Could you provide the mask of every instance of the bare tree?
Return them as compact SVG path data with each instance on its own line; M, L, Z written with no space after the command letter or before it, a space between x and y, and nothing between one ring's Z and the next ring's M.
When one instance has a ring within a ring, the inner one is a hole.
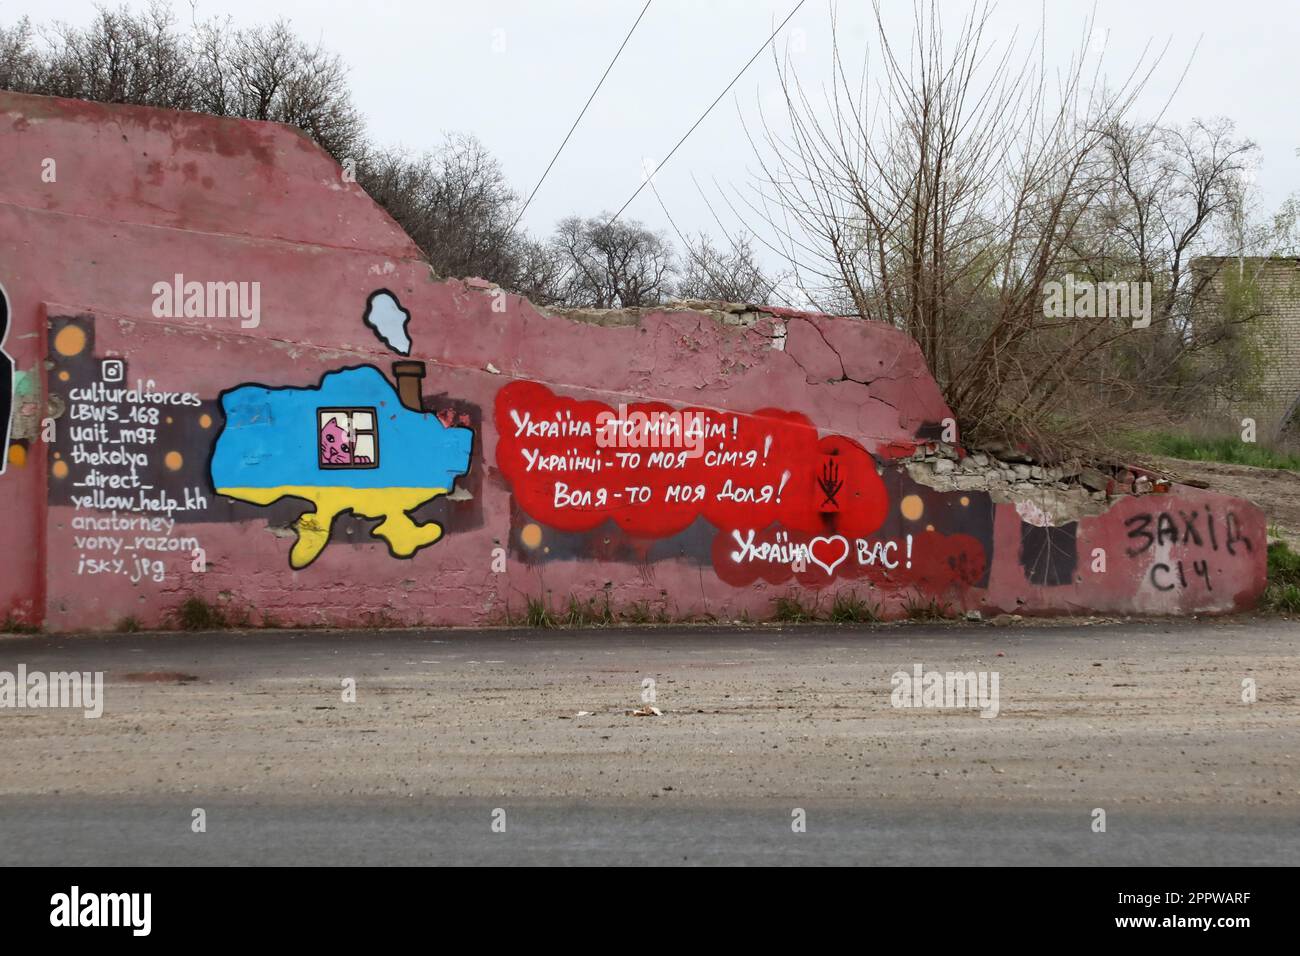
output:
M229 20L210 20L197 25L191 33L181 32L169 7L158 0L137 14L127 6L99 9L90 24L83 28L59 22L35 32L26 20L0 32L0 88L38 94L184 110L281 122L297 126L340 160L357 157L364 147L364 123L351 101L346 69L338 56L298 40L287 21L245 29L235 28Z
M675 295L681 299L689 299L762 304L769 301L779 280L769 279L758 262L749 236L741 234L732 239L730 250L717 247L707 235L702 234L694 241L688 240L680 277L675 287Z
M24 75L6 77L5 88L50 95L178 109L194 108L197 80L186 39L175 30L175 20L167 7L157 1L138 15L125 6L115 10L100 8L88 27L78 28L59 21L38 32L42 43L38 46L25 20L13 33L27 40L19 61L25 65Z
M563 304L565 283L567 277L565 264L548 242L522 235L518 238L517 267L515 278L507 287L538 305L546 306Z
M550 247L511 229L519 199L507 182L498 162L471 136L450 135L438 151L418 156L370 147L365 138L364 124L351 99L346 68L338 56L297 38L287 21L239 29L227 18L201 21L188 33L180 31L168 7L156 2L138 15L128 8L102 9L85 29L59 23L37 33L25 19L11 28L0 27L0 88L42 94L206 112L216 115L281 122L297 126L340 161L354 164L359 182L413 238L438 273L448 276L482 276L548 304L557 298L561 270Z
M1232 307L1209 309L1209 297L1223 298L1222 258L1200 258L1194 270L1192 260L1215 250L1242 257L1252 245L1245 209L1248 175L1257 151L1253 143L1235 138L1232 123L1223 120L1197 121L1185 127L1118 123L1106 130L1103 145L1105 188L1082 218L1064 263L1075 273L1097 282L1120 280L1152 284L1152 327L1142 335L1129 335L1079 362L1080 377L1096 386L1095 392L1109 402L1153 401L1171 409L1185 411L1208 393L1223 397L1251 379L1244 365L1250 358L1248 326L1268 311L1235 282L1231 287L1242 292Z
M413 157L396 150L377 151L363 157L358 169L358 182L384 206L423 251L438 274L449 276L481 276L512 289L529 284L528 269L538 267L539 251L511 229L520 198L509 186L498 161L471 135L449 135L439 150Z
M281 19L270 25L235 30L228 21L209 21L198 28L194 45L194 68L200 84L194 107L203 112L284 123L299 127L339 160L356 159L364 146L364 124L350 97L346 67L338 55L308 44L296 36L287 22Z
M611 223L612 215L607 213L597 218L568 217L559 223L548 244L553 254L566 271L557 293L559 302L574 307L621 308L652 306L660 304L668 293L675 273L673 247L662 234L649 229L640 222L619 220Z
M0 88L24 92L35 92L42 73L42 64L33 42L33 33L29 19L23 18L15 26L7 28L0 24Z
M745 215L759 218L794 271L795 283L814 307L894 324L915 337L968 436L1013 431L1021 434L1043 425L1078 393L1066 386L1081 360L1131 330L1127 323L1093 319L1054 321L1043 316L1043 284L1064 276L1087 213L1107 190L1106 132L1122 121L1160 58L1148 57L1113 91L1087 70L1090 53L1086 38L1073 62L1059 73L1040 56L1019 56L1012 40L1001 46L990 38L990 8L982 5L963 20L954 35L946 33L936 6L917 2L911 50L898 49L875 2L875 38L880 73L850 71L833 30L832 84L821 101L814 101L787 63L777 63L785 104L783 128L763 118L762 137L750 136L763 171L760 186Z

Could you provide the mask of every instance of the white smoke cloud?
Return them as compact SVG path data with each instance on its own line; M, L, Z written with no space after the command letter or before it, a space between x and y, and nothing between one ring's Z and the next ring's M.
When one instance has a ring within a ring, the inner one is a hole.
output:
M411 343L407 330L407 324L410 319L410 313L402 307L396 297L386 290L381 290L372 294L368 300L364 321L389 348L403 355L410 355Z

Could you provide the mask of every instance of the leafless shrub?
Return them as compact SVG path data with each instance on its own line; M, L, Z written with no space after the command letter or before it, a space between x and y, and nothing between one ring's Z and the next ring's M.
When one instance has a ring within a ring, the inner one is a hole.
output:
M1239 200L1237 186L1253 145L1234 139L1227 124L1198 124L1185 130L1130 123L1131 107L1164 55L1149 48L1116 88L1103 85L1089 21L1073 60L1062 69L1046 63L1041 44L1021 55L1014 42L990 39L990 7L979 7L947 33L935 4L916 3L911 49L901 49L886 31L877 1L873 43L878 69L851 73L832 18L832 82L819 98L809 93L787 61L775 61L785 104L780 124L766 116L749 136L762 171L754 196L742 198L742 218L759 222L793 272L795 288L815 309L894 324L915 338L970 440L1007 436L1080 441L1121 410L1120 396L1150 397L1148 385L1174 382L1188 371L1188 354L1206 343L1194 335L1187 305L1194 291L1187 261L1212 226L1230 224ZM1151 281L1157 299L1151 326L1135 328L1129 316L1045 316L1044 288L1070 274L1097 280Z

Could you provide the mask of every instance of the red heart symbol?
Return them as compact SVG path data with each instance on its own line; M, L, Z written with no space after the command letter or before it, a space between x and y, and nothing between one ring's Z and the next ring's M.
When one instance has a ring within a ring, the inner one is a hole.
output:
M832 575L835 568L847 558L850 550L849 542L842 536L838 535L831 537L816 537L811 540L809 547L809 556L811 561L824 569L828 575Z

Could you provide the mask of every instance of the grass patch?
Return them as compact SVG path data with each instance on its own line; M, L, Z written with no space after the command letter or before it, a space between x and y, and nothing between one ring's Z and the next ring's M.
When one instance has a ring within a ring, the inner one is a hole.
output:
M774 601L774 608L773 621L780 623L803 623L816 620L816 613L815 608L806 607L795 593L777 597Z
M624 622L635 625L644 625L652 622L653 617L648 601L639 601L629 605L627 609L622 612L621 617Z
M142 628L141 623L138 618L132 615L128 615L120 619L115 626L115 631L119 633L138 633Z
M878 623L881 619L879 605L873 605L858 597L854 591L836 593L829 614L830 621L837 623Z
M612 627L621 624L641 625L669 623L671 619L664 609L653 609L647 601L634 602L618 613L613 609L609 592L583 600L571 594L561 609L552 608L545 599L527 598L527 607L522 623L526 627L547 629L564 628L593 628ZM507 616L507 624L512 622Z
M614 623L615 617L610 606L608 595L605 595L603 604L595 597L582 601L571 594L568 599L567 605L559 620L561 626L575 628L606 626Z
M909 597L904 605L905 616L910 620L919 621L940 621L953 618L955 615L950 605L944 602L939 602L935 597L924 601L917 597Z
M197 596L191 596L176 610L176 623L180 629L190 631L214 630L223 628L227 626L225 615L220 608Z
M0 632L7 633L30 634L39 633L40 629L39 625L34 625L26 623L20 620L12 614L8 614L0 623Z
M557 621L544 600L528 598L525 619L525 623L528 627L550 629L558 626Z
M1170 433L1148 432L1130 436L1125 443L1134 450L1188 460L1209 461L1285 470L1300 471L1300 454L1255 443L1242 442L1238 437L1197 437Z
M1267 550L1268 560L1268 578L1271 583L1300 585L1300 554L1292 551L1286 543L1281 541L1277 541L1270 543Z
M1268 584L1261 600L1261 608L1281 613L1300 614L1300 555L1290 549L1286 542L1276 541L1268 544Z
M1270 585L1266 590L1263 600L1264 605L1267 609L1286 614L1300 614L1300 586L1294 585Z

